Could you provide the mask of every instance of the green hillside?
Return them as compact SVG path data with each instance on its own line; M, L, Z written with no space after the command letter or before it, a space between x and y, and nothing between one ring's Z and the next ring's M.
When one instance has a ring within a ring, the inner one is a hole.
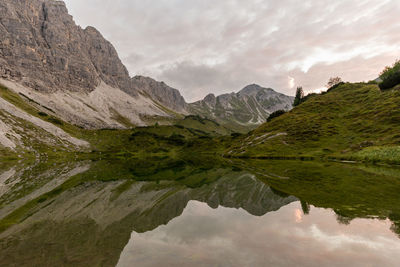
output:
M330 157L353 160L382 161L393 163L400 162L400 106L400 91L397 87L382 92L376 84L356 83L345 83L325 93L311 97L306 101L289 112L264 124L247 135L237 138L226 151L226 156L265 158L299 158L303 157L322 158Z
M83 148L76 147L47 132L29 121L15 117L0 108L0 120L17 134L22 137L14 150L8 149L0 145L0 156L1 160L9 159L17 159L22 156L26 159L41 156L54 158L67 157L87 156L91 157L100 154L108 154L109 156L117 154L134 156L143 154L162 155L173 155L187 147L189 152L194 145L198 151L204 147L207 152L213 145L213 138L230 135L232 131L212 120L206 119L192 115L168 121L172 125L157 125L146 127L136 127L132 125L130 129L84 129L62 120L50 111L44 112L43 107L26 97L20 95L5 87L0 85L0 99L12 105L31 117L50 124L74 138L88 142L90 146Z

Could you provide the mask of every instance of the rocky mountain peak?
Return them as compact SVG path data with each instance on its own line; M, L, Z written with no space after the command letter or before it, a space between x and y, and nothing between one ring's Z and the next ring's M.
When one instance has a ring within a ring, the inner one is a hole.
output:
M204 99L204 102L212 106L215 106L216 102L216 97L215 95L211 93L212 94L208 94Z
M178 90L173 88L169 86L163 82L159 82L151 78L143 76L136 76L131 79L134 88L139 91L148 94L152 99L173 110L186 114L187 104L185 100Z
M103 81L110 86L119 88L134 95L128 72L120 60L114 47L93 27L89 27L84 30L77 26L70 15L63 1L45 0L2 0L0 4L0 77L19 81L29 87L42 92L69 91L92 91Z
M277 92L270 88L265 88L256 84L252 84L245 87L237 93L223 94L216 97L212 94L207 95L203 100L190 104L189 105L191 112L216 121L223 125L227 125L237 131L241 131L246 132L248 129L253 128L265 122L269 115L273 112L280 109L287 110L292 109L293 97L288 96Z
M275 92L273 89L269 88L265 88L257 84L252 84L245 87L237 93L242 96L245 95L250 96L254 96L260 93L261 92Z

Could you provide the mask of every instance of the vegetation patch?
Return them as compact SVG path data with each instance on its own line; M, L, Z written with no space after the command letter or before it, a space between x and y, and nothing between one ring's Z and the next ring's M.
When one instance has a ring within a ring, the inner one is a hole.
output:
M388 66L384 69L380 75L380 79L382 80L379 84L380 89L383 90L387 90L392 88L399 84L400 84L400 60L397 60L392 66Z

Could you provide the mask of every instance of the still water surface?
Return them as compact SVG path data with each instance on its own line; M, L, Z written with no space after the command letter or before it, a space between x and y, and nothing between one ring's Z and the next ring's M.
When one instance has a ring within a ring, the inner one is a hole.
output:
M278 212L272 212L261 217L251 215L245 211L220 207L214 210L204 203L194 201L189 203L184 212L181 216L173 220L166 226L161 226L153 231L140 234L133 232L129 242L122 252L118 265L122 267L135 266L157 266L161 263L165 266L399 266L400 262L399 256L400 244L398 238L390 229L391 223L387 221L357 219L346 225L338 223L335 214L331 210L315 208L311 208L310 214L305 216L299 202L295 202L283 207Z
M0 164L0 266L259 266L400 266L400 170L395 168L329 163L285 161L227 161L218 159L194 160L153 159L147 160L76 162L58 164L42 162L31 165L15 164Z

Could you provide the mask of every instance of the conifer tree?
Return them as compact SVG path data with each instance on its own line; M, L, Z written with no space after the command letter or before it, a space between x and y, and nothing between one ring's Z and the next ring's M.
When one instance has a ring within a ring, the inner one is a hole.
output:
M302 103L302 99L304 98L304 92L302 87L297 87L296 92L296 94L293 106L297 106Z

